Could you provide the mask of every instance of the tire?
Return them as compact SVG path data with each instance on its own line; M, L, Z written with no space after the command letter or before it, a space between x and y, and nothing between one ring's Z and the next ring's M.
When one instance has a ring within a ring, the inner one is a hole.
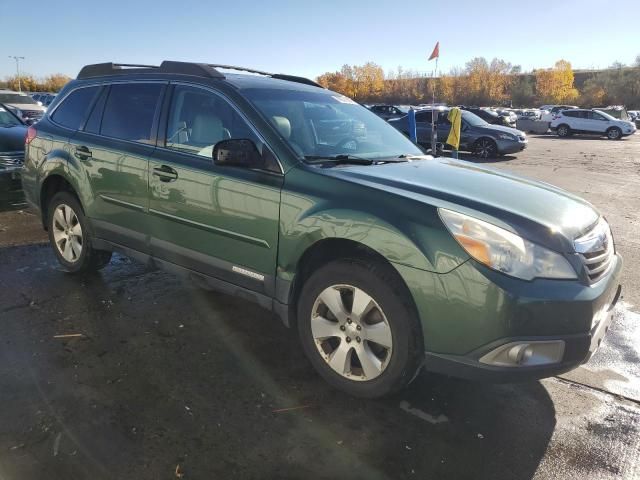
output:
M49 203L47 210L47 224L50 243L59 262L68 273L81 273L99 270L109 263L112 253L108 251L93 249L90 229L82 208L76 197L71 193L64 191L54 195Z
M571 130L569 126L565 124L560 124L557 129L557 133L559 137L567 137L571 135Z
M606 132L607 138L611 140L618 140L622 138L622 131L617 127L610 127Z
M303 285L298 302L297 314L300 339L305 353L316 370L330 385L351 395L364 398L377 398L399 390L411 382L418 372L424 357L424 350L420 326L415 310L396 273L389 267L375 263L366 263L360 260L347 259L330 262L313 273ZM355 297L359 306L369 306L363 310L352 306Z
M489 138L480 138L475 142L473 150L474 154L480 158L485 159L489 159L496 158L497 154L498 155L496 142Z

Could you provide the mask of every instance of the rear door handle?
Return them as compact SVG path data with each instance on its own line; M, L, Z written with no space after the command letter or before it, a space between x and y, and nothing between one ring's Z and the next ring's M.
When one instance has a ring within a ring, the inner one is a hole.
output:
M165 165L160 166L162 167L157 167L153 168L153 175L159 178L160 181L165 182L170 182L175 181L178 177L177 171L170 167Z
M74 156L82 160L85 160L92 157L92 153L87 146L77 146L75 149Z

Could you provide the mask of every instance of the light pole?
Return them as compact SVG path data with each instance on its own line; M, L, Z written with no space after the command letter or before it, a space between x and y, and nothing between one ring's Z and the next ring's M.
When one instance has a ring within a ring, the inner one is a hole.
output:
M19 65L19 61L25 59L25 57L21 56L9 56L9 58L13 58L14 59L16 63L17 75L18 82L19 92L21 92L21 82Z

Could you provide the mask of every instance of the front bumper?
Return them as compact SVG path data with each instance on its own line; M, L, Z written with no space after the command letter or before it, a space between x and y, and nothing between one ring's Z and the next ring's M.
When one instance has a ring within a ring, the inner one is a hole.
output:
M425 352L425 369L442 374L474 380L500 383L525 381L557 375L573 369L589 360L599 347L613 320L614 308L621 296L622 288L618 281L623 260L618 256L611 274L604 278L596 286L584 287L592 294L587 301L586 310L584 303L579 309L577 300L574 309L563 307L564 314L580 316L590 311L590 317L584 332L578 333L551 335L525 335L511 336L500 338L462 355ZM493 352L504 351L503 346L547 344L565 342L561 358L556 361L535 365L511 365L487 363L487 359L492 357ZM549 300L539 299L533 302L529 299L515 299L513 314L532 315L526 322L542 323L542 316L548 315L548 309L544 308L544 303L555 303L558 299ZM566 299L569 305L572 299Z
M526 148L528 144L528 140L524 139L526 140L521 141L499 140L496 142L499 155L500 154L508 154L517 153L522 151Z

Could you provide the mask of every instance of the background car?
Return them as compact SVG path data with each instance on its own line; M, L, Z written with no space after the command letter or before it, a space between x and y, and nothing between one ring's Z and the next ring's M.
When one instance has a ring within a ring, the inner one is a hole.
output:
M22 166L24 155L25 136L27 131L27 127L23 121L9 110L4 105L0 104L0 169L18 168Z
M550 105L549 108L541 109L541 113L540 120L547 122L551 122L556 114L564 110L573 109L579 108L577 106L565 105Z
M408 107L397 106L393 105L374 105L370 107L371 111L382 118L388 120L394 118L399 118L407 114L409 109Z
M458 106L463 110L468 111L479 117L486 122L493 125L500 125L504 126L511 127L515 126L515 119L512 125L511 121L510 116L501 115L494 111L490 109L486 109L477 107Z
M480 158L493 158L497 156L522 151L527 145L526 134L516 129L499 125L491 125L478 116L468 111L462 110L462 118L460 151L471 151ZM450 108L441 107L436 109L424 109L416 112L416 126L418 143L424 147L430 148L431 140L431 124L432 116L435 111L436 118L438 141L444 143L449 135L451 124L447 118ZM388 121L391 125L408 135L408 115L399 119L395 119Z
M594 109L570 109L558 113L550 123L551 130L557 132L558 136L565 137L569 136L575 133L580 133L606 135L610 139L615 140L636 132L636 126L633 122L625 120L620 120L604 112Z
M41 119L47 109L41 105L26 93L12 91L10 90L0 90L0 104L3 104L5 108L9 109L23 121L28 124L33 123Z
M16 116L0 104L0 207L5 208L8 206L19 206L24 205L24 200L21 183L21 171L23 166L25 137L27 130L27 126Z

